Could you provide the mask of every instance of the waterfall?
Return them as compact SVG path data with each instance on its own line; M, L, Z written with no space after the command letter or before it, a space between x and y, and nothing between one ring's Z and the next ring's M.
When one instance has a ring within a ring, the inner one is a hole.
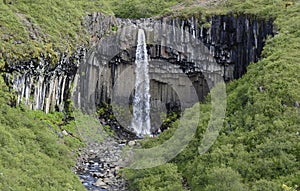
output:
M150 132L150 92L149 94L150 87L150 83L148 71L148 56L146 47L145 36L144 30L140 29L138 31L138 36L136 53L135 68L135 90L133 102L133 117L132 121L131 126L134 130L138 136L148 135L152 134Z

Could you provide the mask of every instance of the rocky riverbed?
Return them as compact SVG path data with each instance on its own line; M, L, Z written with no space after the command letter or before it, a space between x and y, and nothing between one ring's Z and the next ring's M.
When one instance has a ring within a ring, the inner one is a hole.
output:
M106 137L104 140L98 143L89 143L85 149L80 151L81 153L76 166L75 170L83 184L88 190L97 191L127 191L127 183L123 177L120 171L121 166L122 162L122 148L127 145L126 141L121 141L111 137ZM133 144L133 140L128 143Z

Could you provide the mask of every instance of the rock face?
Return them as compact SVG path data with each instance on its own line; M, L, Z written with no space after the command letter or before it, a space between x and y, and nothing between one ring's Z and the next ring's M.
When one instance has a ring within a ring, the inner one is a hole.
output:
M98 13L94 13L85 17L85 24L91 35L91 48L79 48L73 55L61 54L57 64L51 65L51 61L41 58L37 60L22 61L7 67L6 82L11 84L17 95L17 103L23 102L29 105L33 109L40 109L45 111L56 110L62 111L65 107L65 103L71 98L70 89L75 87L74 99L75 103L82 108L92 108L102 103L112 103L116 101L129 105L132 101L134 74L134 66L137 32L138 28L143 28L146 34L150 68L151 108L164 112L188 107L197 101L204 101L204 98L215 84L221 80L227 81L241 77L246 71L249 62L256 62L260 57L264 42L268 35L273 35L273 28L272 21L267 21L244 15L236 16L214 16L203 20L195 18L185 19L176 18L146 19L131 20L127 19L118 19Z
M178 18L144 19L129 20L125 19L104 19L102 14L93 14L88 19L90 24L88 28L92 34L99 34L103 31L110 31L98 36L98 40L94 38L95 46L87 55L87 62L80 66L78 78L78 87L74 102L81 107L89 109L92 105L104 103L121 103L125 105L131 104L134 91L134 69L135 52L137 44L137 32L139 28L143 28L146 34L150 68L149 68L151 83L150 93L151 97L151 108L166 111L174 110L179 107L184 108L189 107L198 101L202 101L216 83L222 80L227 81L241 77L246 71L249 62L256 62L259 58L263 48L264 42L268 35L273 35L272 21L266 21L243 15L237 17L231 16L214 16L203 21L196 18L192 18L184 20ZM105 26L100 20L104 20Z
M34 59L26 61L20 61L17 63L12 64L6 67L5 81L11 85L17 97L16 104L24 103L34 110L43 110L47 113L51 110L62 111L66 109L65 104L70 97L72 84L80 62L85 56L85 48L79 48L73 55L62 54L59 56L59 60L57 64L52 64L50 59L46 59L42 54L39 59Z

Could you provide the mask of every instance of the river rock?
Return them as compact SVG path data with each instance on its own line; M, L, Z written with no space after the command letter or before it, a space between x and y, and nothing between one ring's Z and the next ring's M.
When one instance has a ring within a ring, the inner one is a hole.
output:
M109 178L105 178L104 177L103 182L109 184L113 183L113 181Z
M118 141L113 138L107 137L103 142L95 144L88 144L87 148L81 151L82 156L79 157L76 168L74 168L82 181L83 185L89 190L99 190L104 189L108 191L124 191L128 190L126 187L126 181L121 177L116 178L116 173L115 175L116 170L120 168L118 164L122 164L122 149L125 145L118 144Z
M132 147L133 146L137 143L134 141L130 141L129 140L128 145Z
M94 185L98 187L105 186L106 186L106 183L101 179L103 178L99 178L95 184Z

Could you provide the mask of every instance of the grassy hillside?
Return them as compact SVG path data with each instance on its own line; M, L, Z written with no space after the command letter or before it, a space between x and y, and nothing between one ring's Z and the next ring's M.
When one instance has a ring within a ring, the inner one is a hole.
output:
M217 1L203 0L198 1L185 1L180 4L180 6L175 6L170 12L165 14L170 14L176 16L185 16L185 17L189 16L198 15L200 12L205 15L225 14L229 14L229 13L237 15L241 13L254 15L261 18L274 18L281 14L288 7L297 4L298 2L294 0L246 0L242 1L238 0L223 0Z
M241 12L255 14L259 16L263 16L274 17L282 12L285 6L295 4L293 1L281 0L248 0L242 3L238 0L220 1L218 3L208 0L199 1L185 0L166 0L162 1L158 0L127 0L123 1L115 0L68 0L64 1L54 0L49 1L45 0L34 1L32 0L3 0L0 3L0 45L0 65L7 61L12 61L18 59L25 59L39 57L41 53L56 58L58 50L66 52L72 52L76 46L89 43L89 36L84 28L84 18L87 14L97 11L112 15L119 17L132 18L148 17L158 15L187 16L197 14L200 12L207 14L218 14L232 12L239 13Z
M0 83L1 90L0 93L0 179L0 190L5 191L16 190L14 191L35 190L84 190L84 188L76 175L70 170L75 166L76 152L78 147L83 145L78 139L68 135L63 135L61 132L65 129L69 132L75 133L74 125L68 124L64 124L62 115L58 113L54 113L47 115L40 111L29 111L24 107L14 108L10 106L13 102L13 95L6 91L8 89L1 78Z
M111 1L107 0L68 0L64 1L56 0L41 0L37 1L29 0L1 0L0 7L0 66L7 62L12 62L18 59L38 58L41 54L49 56L55 60L57 57L57 52L60 51L71 53L76 46L87 44L90 37L87 33L84 27L84 16L97 11L103 13L120 17L134 18L147 17L159 14L164 10L173 5L179 0L152 1L146 0L129 0L123 1L115 0Z
M1 39L0 56L0 64L5 62L21 59L38 58L40 54L49 55L55 59L58 51L68 52L72 52L77 45L87 44L89 39L87 34L83 26L84 16L95 11L100 11L108 14L112 14L105 1L99 0L95 1L91 0L80 0L74 1L70 0L66 1L53 0L49 1L45 0L34 1L30 0L5 0L0 3L0 35Z

